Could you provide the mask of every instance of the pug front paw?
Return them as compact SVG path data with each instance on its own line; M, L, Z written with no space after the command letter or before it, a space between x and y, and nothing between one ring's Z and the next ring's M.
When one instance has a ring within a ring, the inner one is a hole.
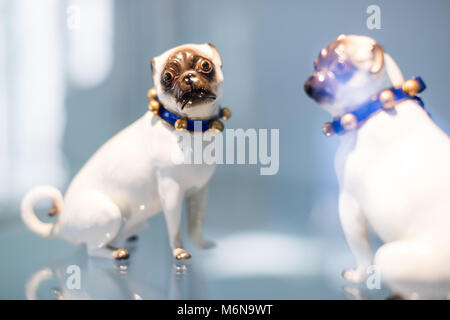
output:
M359 269L345 269L342 273L343 278L350 282L355 283L359 283L363 282L366 278L366 274L363 272L358 268Z
M128 250L120 248L116 249L112 252L113 256L116 260L125 260L129 258L129 254Z
M173 250L173 256L178 260L186 260L191 258L190 252L189 254L186 250L185 250L181 248L177 248Z

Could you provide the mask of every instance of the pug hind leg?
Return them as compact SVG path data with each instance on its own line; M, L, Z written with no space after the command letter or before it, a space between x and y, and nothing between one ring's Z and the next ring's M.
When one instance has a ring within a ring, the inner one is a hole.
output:
M377 251L375 257L375 264L379 269L382 280L398 293L408 299L444 299L450 292L450 251L445 243L433 240L435 239L413 239L411 240L399 240L387 243L380 247Z
M120 238L120 231L122 224L122 217L120 209L111 199L102 193L95 190L90 190L79 200L83 202L83 207L79 208L85 213L90 213L89 227L83 230L84 241L87 246L87 253L92 256L113 259L123 259L128 258L128 254L127 250L114 248L110 246L114 240Z

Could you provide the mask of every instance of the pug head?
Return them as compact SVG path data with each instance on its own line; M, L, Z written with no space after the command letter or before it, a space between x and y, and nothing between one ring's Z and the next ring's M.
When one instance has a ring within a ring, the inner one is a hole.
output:
M321 50L314 63L314 70L309 78L305 81L304 88L306 93L334 116L350 111L369 100L374 95L380 91L391 86L392 82L388 73L385 67L385 55L381 46L376 43L374 39L364 36L354 35L341 35L337 39Z
M153 81L160 101L165 107L182 115L187 116L207 116L212 115L218 112L218 101L222 95L223 78L221 58L216 48L211 44L186 44L169 50L159 56L152 59L152 65Z

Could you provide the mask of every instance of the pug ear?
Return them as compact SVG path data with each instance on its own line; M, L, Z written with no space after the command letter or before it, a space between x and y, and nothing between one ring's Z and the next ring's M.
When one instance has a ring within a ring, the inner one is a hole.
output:
M378 44L374 44L372 50L372 57L373 55L372 61L372 65L370 69L371 73L378 73L382 68L384 64L384 53L382 47Z
M151 61L151 64L150 64L152 75L155 71L155 59L154 57Z
M219 61L219 65L221 69L222 67L222 60L220 55L217 49L213 44L209 43L206 44L214 51L215 56L217 56Z

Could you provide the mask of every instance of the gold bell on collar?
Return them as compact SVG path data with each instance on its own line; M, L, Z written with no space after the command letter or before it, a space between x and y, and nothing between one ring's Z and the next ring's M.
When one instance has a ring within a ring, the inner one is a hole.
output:
M414 96L420 92L421 87L418 81L414 79L410 79L412 80L408 80L402 84L402 91L410 96Z
M227 119L231 118L232 113L230 109L230 108L225 107L221 109L220 116L222 120L229 120Z
M187 130L188 126L188 122L187 119L178 119L174 124L174 128L177 130Z
M355 115L351 113L346 113L348 114L344 114L341 119L341 124L343 128L347 131L353 130L357 128L358 122Z
M385 109L389 110L394 108L395 106L395 98L394 94L391 90L387 89L387 90L382 91L379 96L379 100L383 107Z
M152 88L148 90L147 96L149 100L155 99L157 97L157 93L156 88Z
M335 134L335 131L333 126L331 122L327 122L322 125L322 131L325 136L331 136Z
M209 128L217 133L219 133L223 131L224 129L224 124L219 120L212 120L209 124Z
M158 114L160 107L160 105L158 101L156 100L151 100L148 106L149 111L153 113L154 114Z

